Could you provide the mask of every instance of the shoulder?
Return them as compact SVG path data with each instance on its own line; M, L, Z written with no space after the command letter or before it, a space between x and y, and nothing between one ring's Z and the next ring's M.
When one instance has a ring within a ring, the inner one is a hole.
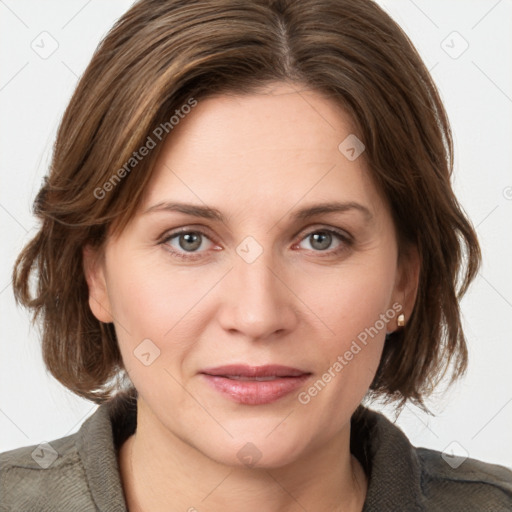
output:
M84 470L76 444L76 434L45 443L24 447L0 453L0 493L2 497L1 511L28 510L57 510L57 507L66 506L76 510L96 510L91 505L91 495L88 488Z
M429 500L442 506L451 505L453 510L508 511L512 510L512 471L504 466L487 463L475 459L448 455L435 450L423 448L415 448L421 469L421 486L425 495Z
M435 450L413 446L401 429L382 414L365 408L358 416L354 424L359 431L358 442L365 447L365 453L360 454L361 459L366 459L370 477L364 512L396 511L399 504L401 510L424 512L444 511L477 512L501 512L512 511L512 471L500 465L486 463L475 459L454 457Z
M0 493L2 497L0 511L17 511L46 512L67 510L115 512L126 512L126 508L117 458L118 444L136 429L136 403L130 394L122 393L99 406L94 412L81 426L77 433L45 443L24 447L9 451L0 454Z

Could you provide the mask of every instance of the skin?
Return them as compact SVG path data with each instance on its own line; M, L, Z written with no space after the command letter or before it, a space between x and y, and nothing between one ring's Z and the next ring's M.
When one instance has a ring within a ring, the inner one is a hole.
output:
M306 405L298 402L297 391L266 405L244 405L231 401L206 384L199 370L228 363L283 364L313 373L300 391L307 390L350 346L352 341L398 301L407 319L413 307L419 268L416 253L399 260L395 228L387 205L372 182L362 156L350 162L337 147L353 131L350 118L340 107L319 93L282 82L250 96L223 95L202 100L174 129L164 144L140 209L118 238L109 237L101 251L84 248L84 266L90 292L90 307L98 320L115 324L124 364L139 393L137 431L120 448L120 470L129 510L268 511L303 511L362 510L368 482L359 462L349 453L350 418L367 391L378 367L386 333L397 329L396 316ZM225 223L170 211L143 212L149 207L170 200L217 208L226 216ZM290 216L301 207L333 201L354 201L371 211L370 221L357 209L319 215L294 222ZM147 367L133 353L144 338L152 341L161 354ZM236 250L247 236L253 237L263 252L250 264ZM261 456L255 467L247 467L236 455L247 442L255 444ZM200 234L198 249L179 236L160 244L165 236L182 227ZM331 228L351 235L352 244L332 236L331 243L315 241L313 234ZM172 249L191 258L186 260L170 253Z

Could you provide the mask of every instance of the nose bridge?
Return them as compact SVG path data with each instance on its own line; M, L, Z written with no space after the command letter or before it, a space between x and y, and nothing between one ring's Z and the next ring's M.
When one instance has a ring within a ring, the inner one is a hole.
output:
M254 339L268 336L277 331L290 329L295 321L294 309L292 305L293 295L280 280L284 280L275 267L272 248L264 246L251 237L247 237L237 246L233 269L230 276L231 282L229 297L225 303L229 311L224 316L225 328L234 329Z

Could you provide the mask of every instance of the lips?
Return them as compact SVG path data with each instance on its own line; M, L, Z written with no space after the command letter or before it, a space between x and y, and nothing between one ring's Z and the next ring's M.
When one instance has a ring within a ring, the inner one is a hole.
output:
M251 378L278 377L295 377L310 373L299 369L281 365L250 366L248 365L227 365L203 370L200 372L202 373L214 376Z
M204 369L200 373L213 388L227 398L239 403L249 405L259 405L273 402L289 394L301 386L310 377L311 373L300 369L281 365L252 366L246 365L225 365L217 367Z

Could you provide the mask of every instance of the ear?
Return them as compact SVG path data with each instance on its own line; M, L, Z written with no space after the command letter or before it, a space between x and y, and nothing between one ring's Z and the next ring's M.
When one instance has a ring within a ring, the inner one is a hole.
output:
M113 321L105 276L105 262L103 250L95 248L88 244L83 247L82 253L83 255L83 268L89 291L89 305L91 310L94 315L100 322L109 323Z
M390 305L397 313L395 317L394 323L389 322L389 332L402 328L397 325L398 315L404 314L406 325L410 318L415 305L418 289L421 263L418 250L416 246L410 245L403 250L399 257L397 273L392 299L392 303Z

